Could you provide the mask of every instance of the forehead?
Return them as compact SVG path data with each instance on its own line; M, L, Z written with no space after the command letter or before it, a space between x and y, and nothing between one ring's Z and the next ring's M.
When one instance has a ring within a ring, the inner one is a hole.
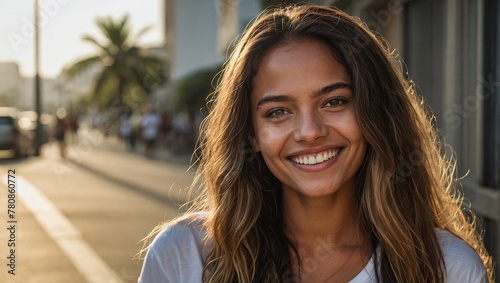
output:
M253 80L253 92L259 93L271 91L287 92L307 87L325 87L320 84L330 84L336 81L341 81L346 83L350 83L350 77L346 71L344 66L337 60L329 46L322 42L317 40L305 40L289 44L277 46L268 51L262 59L259 65L255 76Z
M325 43L319 40L315 39L300 39L296 40L293 40L283 43L277 45L268 50L264 55L259 65L259 70L265 60L268 64L272 57L273 61L281 61L276 63L282 64L286 62L290 58L282 58L288 56L286 55L299 56L295 59L301 59L312 60L319 56L328 56L336 60L334 53L330 47Z

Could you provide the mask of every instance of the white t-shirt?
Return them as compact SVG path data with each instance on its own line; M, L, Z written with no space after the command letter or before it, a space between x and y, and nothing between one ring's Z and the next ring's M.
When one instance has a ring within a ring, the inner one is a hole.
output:
M203 212L197 214L168 226L157 235L147 254L138 283L201 283L203 260L206 256L208 251L202 246L205 235L202 225ZM485 269L478 255L460 239L445 230L437 230L437 237L442 250L447 271L447 283L487 283L488 279ZM362 271L348 283L375 283L373 256Z
M160 115L155 112L145 113L144 115L141 122L141 126L143 127L143 138L146 140L154 140L157 138L158 134L159 127L161 123L161 119Z

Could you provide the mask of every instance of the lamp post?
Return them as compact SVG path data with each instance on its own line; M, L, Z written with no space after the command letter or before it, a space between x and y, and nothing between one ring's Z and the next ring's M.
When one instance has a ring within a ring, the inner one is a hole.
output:
M40 156L40 149L42 141L41 114L42 116L41 105L41 85L39 71L39 9L38 0L34 0L34 11L35 43L35 102L35 110L37 114L35 134L35 156Z

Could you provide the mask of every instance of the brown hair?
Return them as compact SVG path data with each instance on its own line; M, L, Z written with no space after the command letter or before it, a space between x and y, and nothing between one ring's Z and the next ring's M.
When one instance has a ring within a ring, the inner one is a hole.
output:
M491 281L493 277L492 263L473 224L461 209L461 198L455 189L454 163L446 158L431 119L411 84L405 80L388 47L358 20L337 9L318 6L291 6L265 11L245 32L226 63L221 80L210 104L210 112L202 126L200 142L201 158L197 178L203 188L203 192L193 209L210 211L205 223L211 249L204 265L203 282L290 282L297 279L292 268L290 249L294 247L284 233L281 206L281 184L268 169L259 153L252 152L249 140L253 133L251 121L250 98L253 78L264 55L277 46L307 39L319 40L330 47L335 57L346 69L351 77L358 121L368 144L367 153L362 167L357 174L357 188L362 226L372 242L372 248L379 247L381 253L374 253L378 282L445 282L445 268L435 229L445 229L462 239L477 252L483 261Z

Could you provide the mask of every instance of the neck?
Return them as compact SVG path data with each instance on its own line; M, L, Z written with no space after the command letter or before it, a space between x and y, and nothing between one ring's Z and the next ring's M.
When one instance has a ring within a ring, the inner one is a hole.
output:
M317 246L319 242L327 242L329 246L342 247L356 247L367 243L360 227L359 218L359 207L355 198L354 189L342 191L329 196L313 198L309 198L292 193L284 190L283 197L284 221L291 239L299 246L307 248Z

